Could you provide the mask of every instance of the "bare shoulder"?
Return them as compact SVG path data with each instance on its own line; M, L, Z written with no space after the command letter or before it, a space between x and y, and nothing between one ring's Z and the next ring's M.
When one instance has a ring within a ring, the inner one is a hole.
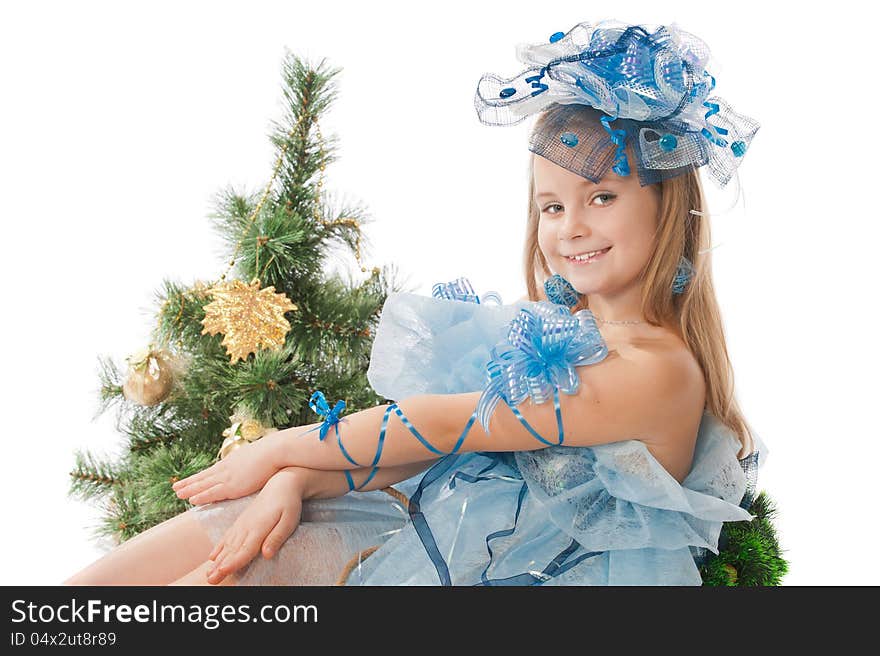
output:
M704 378L702 370L696 358L682 339L670 331L664 329L659 331L650 337L632 339L621 345L624 356L638 361L648 366L661 368L679 379L679 382L687 382L698 388L704 388Z
M655 338L634 340L621 347L621 357L627 358L650 375L656 383L655 410L649 414L654 424L652 430L646 430L643 441L658 461L680 482L685 478L691 466L696 439L706 402L706 386L704 374L696 358L681 338L669 331L663 331Z
M684 410L690 409L692 414L699 410L701 415L705 400L705 380L699 363L683 341L670 333L656 338L630 340L624 343L608 343L609 348L614 349L614 356L626 362L628 370L640 373L639 378L652 385L658 410L670 418L677 417Z
M704 405L703 379L699 366L682 341L673 339L661 330L639 332L644 338L637 341L614 339L603 333L609 352L605 358L589 366L577 367L578 385L574 393L555 395L553 404L523 401L513 409L501 404L493 414L490 432L504 436L506 450L527 450L536 448L535 436L552 436L564 430L564 443L570 446L590 446L634 439L642 441L662 466L680 483L690 470L695 442Z

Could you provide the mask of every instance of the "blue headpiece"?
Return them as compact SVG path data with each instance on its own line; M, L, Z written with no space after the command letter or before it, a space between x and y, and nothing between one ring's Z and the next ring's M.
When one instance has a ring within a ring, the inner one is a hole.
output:
M715 86L715 79L705 68L710 54L705 42L671 24L650 32L640 25L626 25L610 19L597 24L579 23L567 33L557 32L546 43L516 46L517 58L529 67L515 78L503 79L486 73L479 81L474 103L481 122L488 125L513 125L546 108L546 123L530 137L529 150L598 184L611 167L619 176L630 175L630 163L624 149L629 142L636 157L639 179L642 187L707 164L710 177L722 188L732 178L760 125L751 118L734 112L722 98L708 96ZM593 114L605 130L587 129L583 117ZM584 106L591 106L595 110L584 112Z

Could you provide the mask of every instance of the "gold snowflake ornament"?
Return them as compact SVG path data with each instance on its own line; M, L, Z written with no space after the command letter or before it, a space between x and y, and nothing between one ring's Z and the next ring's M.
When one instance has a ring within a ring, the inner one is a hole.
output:
M276 293L273 285L261 290L259 278L254 278L249 284L236 280L219 283L207 291L215 299L204 306L205 318L201 321L204 327L202 334L224 333L223 344L231 357L231 364L239 359L246 360L249 354L263 348L278 350L283 346L286 334L290 329L290 324L284 317L285 312L298 309L283 293Z

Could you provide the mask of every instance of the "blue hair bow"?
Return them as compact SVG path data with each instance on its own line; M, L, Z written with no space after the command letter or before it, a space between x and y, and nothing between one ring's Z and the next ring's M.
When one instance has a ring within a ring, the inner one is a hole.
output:
M544 43L517 45L516 57L528 67L517 76L507 79L489 73L480 77L474 101L479 120L485 125L513 125L554 105L571 106L558 115L563 126L577 105L589 105L602 113L601 123L616 151L613 163L595 153L595 140L586 138L579 155L569 151L579 146L578 134L566 131L556 134L557 121L547 123L548 134L536 133L530 144L531 151L598 183L610 165L619 176L629 176L630 167L625 151L626 141L631 140L642 186L706 165L710 179L723 188L735 173L760 126L754 119L736 112L723 98L709 95L715 88L715 78L707 69L711 55L707 44L674 23L651 30L612 19L595 23L579 23L566 33L556 32Z
M564 439L558 391L571 395L577 392L580 382L575 367L598 363L608 355L608 349L597 327L593 314L587 308L572 315L567 308L542 300L531 307L522 309L511 322L507 339L490 349L491 358L487 364L488 382L478 402L476 414L484 429L489 433L489 420L499 400L504 400L524 426L539 440L548 445L554 444L540 436L525 420L515 406L530 396L532 402L540 404L553 397L559 431L558 444L562 444Z

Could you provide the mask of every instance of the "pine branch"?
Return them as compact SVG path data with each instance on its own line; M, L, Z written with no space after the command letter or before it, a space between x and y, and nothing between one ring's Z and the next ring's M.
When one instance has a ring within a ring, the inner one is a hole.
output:
M132 439L129 447L131 451L140 451L152 448L157 446L166 445L176 440L180 440L180 436L175 434L168 435L157 435L149 437L142 436L138 436Z
M387 298L391 293L403 292L408 293L415 291L419 285L408 285L411 275L402 280L396 264L392 263L381 268L377 267L373 270L372 275L362 283L363 293L369 298L375 300L379 307L379 312Z
M342 70L327 68L324 58L317 66L310 66L298 57L288 52L285 57L283 68L284 85L282 92L287 103L284 122L280 124L273 123L275 128L271 138L280 153L286 144L286 150L280 175L276 203L291 208L304 217L314 216L316 209L315 195L308 182L322 167L326 167L335 160L336 137L323 135L323 145L308 137L319 116L327 111L338 93L332 79Z
M142 506L150 509L150 514L163 517L172 516L185 510L190 506L187 502L177 497L171 486L176 481L191 475L208 467L214 462L214 455L181 442L175 442L152 449L136 461L130 478L131 484L138 488Z
M128 451L133 452L142 451L170 443L181 438L181 421L170 412L166 404L160 410L161 414L149 411L135 413L128 419L128 424L123 431L129 436Z
M262 192L246 193L247 192L237 193L232 185L228 185L214 195L212 202L216 209L208 215L216 232L225 240L229 247L230 257L249 226L251 214L256 207Z
M212 413L205 413L201 400L184 394L156 406L131 406L127 417L121 418L118 430L128 436L128 452L131 458L135 459L141 456L141 452L159 446L180 442L187 444L196 449L212 448L228 423L228 408L222 408ZM126 472L127 481L130 472Z
M763 490L753 501L748 511L756 517L752 521L734 522L725 522L722 527L722 535L719 539L719 553L711 555L700 568L704 585L719 586L775 586L780 584L782 577L788 572L788 563L783 557L772 522L776 510L768 495Z
M336 274L324 280L322 287L309 289L297 301L298 309L291 317L291 329L286 342L295 347L303 360L323 361L338 354L346 354L356 359L371 347L372 331L381 307L373 303L356 288Z
M290 214L282 208L274 211L264 211L257 223L255 229L245 236L236 269L238 274L247 281L259 276L263 287L271 285L280 290L286 280L303 278L313 280L319 279L321 258L319 252L320 234L315 231L310 222L295 214Z
M105 495L120 482L120 474L117 467L110 462L98 458L87 451L75 451L75 465L69 474L70 478L69 495L85 500Z
M128 474L128 480L113 487L110 496L103 504L104 517L95 534L111 537L118 543L126 540L159 523L179 514L191 507L189 503L178 498L171 488L173 482L202 470L213 463L213 456L178 444L153 449L148 456L135 461Z
M93 421L114 405L124 401L124 396L122 390L123 381L121 372L110 357L104 357L98 356L99 369L98 374L100 382L100 386L98 394L98 406L92 418Z
M129 485L121 485L113 490L112 496L103 506L103 515L102 520L95 533L99 535L113 538L115 542L121 543L151 527L150 517L144 516L140 509L139 491Z
M152 333L153 341L158 344L176 344L187 350L198 348L204 341L202 321L205 315L204 305L212 300L207 291L207 285L203 283L199 286L188 287L168 280L162 280L162 290L156 294L156 301L159 306L158 315L158 322Z
M328 192L323 195L321 207L321 225L314 228L319 231L323 242L332 248L326 252L328 256L334 255L332 249L333 243L336 242L344 246L348 252L354 252L358 255L363 256L369 245L369 240L362 228L372 222L371 215L363 205L348 204L337 200L335 194Z
M306 403L311 392L305 392L309 388L302 384L305 380L297 374L298 362L293 349L287 347L278 351L270 350L262 350L237 367L229 384L230 389L238 400L236 407L245 411L265 426L283 426L287 424L294 408Z

